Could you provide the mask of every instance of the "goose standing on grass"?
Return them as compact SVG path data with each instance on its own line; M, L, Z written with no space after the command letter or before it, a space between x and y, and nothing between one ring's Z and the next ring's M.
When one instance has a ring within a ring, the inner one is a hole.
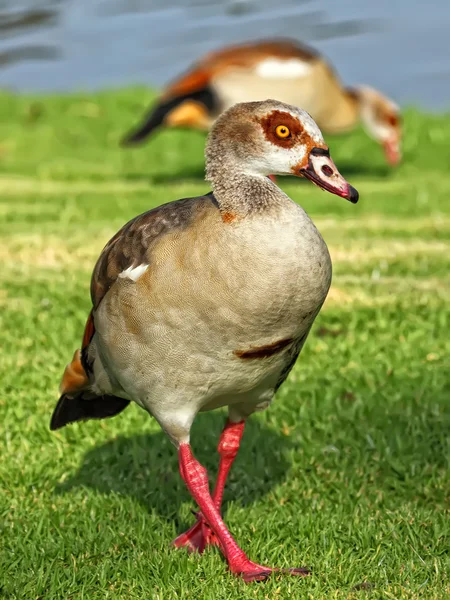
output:
M181 475L200 510L195 525L176 539L174 545L202 552L207 544L218 544L232 572L247 581L266 579L274 569L252 562L230 534L220 515L225 480L238 450L247 416L268 407L296 360L328 292L331 280L331 260L325 243L307 214L266 176L271 174L304 176L323 189L356 203L359 195L339 174L317 125L304 110L273 100L235 105L220 116L211 130L206 150L206 174L213 191L205 196L174 201L147 212L128 222L104 248L94 270L91 286L93 308L86 325L81 351L77 350L62 378L60 399L51 418L51 430L75 421L112 416L122 411L132 399L154 416L177 448ZM220 465L216 486L210 495L206 470L194 457L190 444L190 427L198 412L210 410L228 405L228 421L219 440ZM307 574L306 568L284 570L295 575Z
M379 92L366 86L345 88L326 59L316 51L297 42L288 40L268 40L260 42L228 47L206 55L186 73L170 84L139 126L123 139L122 144L126 146L141 142L158 127L187 127L207 130L221 113L236 103L261 100L274 95L281 101L301 107L308 111L325 133L338 133L351 130L361 121L370 136L382 145L388 163L395 166L401 159L400 145L401 139L400 116L397 105Z

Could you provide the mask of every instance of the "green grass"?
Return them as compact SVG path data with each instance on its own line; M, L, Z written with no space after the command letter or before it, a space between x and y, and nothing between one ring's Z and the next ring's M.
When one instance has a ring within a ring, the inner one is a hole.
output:
M204 193L209 186L202 180L204 135L193 132L164 132L138 151L120 151L117 139L138 119L151 96L145 89L61 97L0 96L3 119L0 130L0 222L2 375L0 461L0 597L11 599L120 599L389 598L450 598L449 566L450 332L450 118L405 111L404 163L394 172L385 167L380 149L361 132L329 140L335 162L360 192L361 202L355 206L296 180L282 179L282 187L308 210L329 245L334 261L334 284L300 360L269 411L251 418L226 491L226 521L242 546L258 562L283 566L310 565L314 574L306 580L278 576L263 584L246 585L228 574L219 553L213 550L199 557L172 550L168 542L192 522L193 505L179 477L175 451L152 419L134 405L116 419L75 425L52 434L48 428L62 370L79 344L89 307L89 277L95 259L108 238L129 218L164 201ZM215 448L225 414L220 411L198 417L192 436L195 453L214 475L217 464Z

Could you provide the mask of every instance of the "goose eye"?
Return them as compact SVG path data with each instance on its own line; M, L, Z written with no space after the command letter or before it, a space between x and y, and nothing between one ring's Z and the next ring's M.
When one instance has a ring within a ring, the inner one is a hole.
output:
M290 135L290 131L288 127L284 125L280 125L278 126L277 126L275 131L277 136L280 138L284 139L288 137Z
M399 118L395 115L390 115L387 120L389 124L390 125L394 127L399 125Z

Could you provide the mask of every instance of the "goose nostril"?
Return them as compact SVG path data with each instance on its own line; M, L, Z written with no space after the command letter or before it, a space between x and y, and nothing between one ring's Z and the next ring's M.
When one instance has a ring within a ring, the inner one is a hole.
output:
M326 165L323 165L321 168L322 171L324 175L330 177L332 174L333 176L333 170L330 166Z

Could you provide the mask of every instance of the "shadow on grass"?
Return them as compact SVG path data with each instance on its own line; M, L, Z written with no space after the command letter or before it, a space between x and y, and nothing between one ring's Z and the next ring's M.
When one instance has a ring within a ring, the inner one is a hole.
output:
M133 497L150 511L155 510L162 518L173 519L177 515L181 502L190 498L178 471L176 450L164 433L160 431L156 433L130 436L119 436L103 445L92 449L85 455L83 463L78 472L70 479L56 488L56 493L66 493L77 487L88 487L104 494L115 493ZM290 466L285 454L294 442L279 432L262 423L260 419L255 418L248 421L240 450L228 480L224 501L232 499L241 505L251 504L266 494L279 482L283 481ZM209 413L200 415L193 426L191 440L196 457L207 468L211 482L216 478L219 457L216 448L224 420L224 414Z
M378 502L378 490L384 490L383 505L391 509L402 503L436 507L445 505L447 490L442 484L442 470L448 467L447 445L450 416L447 405L449 383L433 392L433 402L417 399L417 382L394 377L386 379L376 394L386 402L363 401L358 394L342 390L340 401L329 405L327 411L333 412L336 418L331 421L318 403L310 403L303 431L303 439L299 432L287 437L278 429L268 425L259 415L249 419L239 453L231 471L225 494L225 505L230 500L243 507L252 505L290 477L298 477L301 468L302 489L314 489L320 495L338 502L344 493L346 503L361 498L370 503ZM178 471L176 452L165 433L159 432L118 437L87 452L77 473L55 489L57 493L64 494L75 488L89 488L106 495L113 493L133 498L148 510L167 520L174 520L180 532L193 522L179 522L178 513L182 502L191 500ZM211 482L215 479L218 463L217 444L224 420L223 412L200 414L193 426L191 439L195 455L208 471ZM302 446L302 466L293 467L291 458ZM401 397L389 405L389 398L398 396L398 390L402 390ZM363 390L363 396L369 395L369 390Z

